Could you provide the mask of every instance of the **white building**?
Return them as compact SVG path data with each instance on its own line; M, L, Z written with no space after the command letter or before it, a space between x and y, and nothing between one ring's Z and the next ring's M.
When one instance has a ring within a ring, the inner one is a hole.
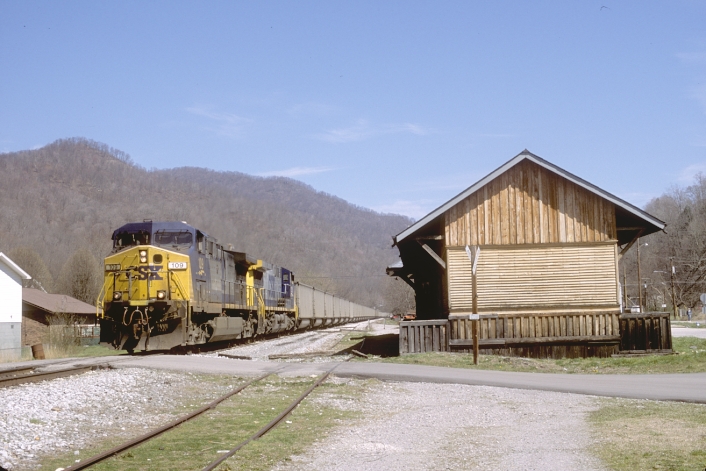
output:
M20 355L21 351L22 302L22 279L27 280L32 278L8 257L0 251L0 356Z

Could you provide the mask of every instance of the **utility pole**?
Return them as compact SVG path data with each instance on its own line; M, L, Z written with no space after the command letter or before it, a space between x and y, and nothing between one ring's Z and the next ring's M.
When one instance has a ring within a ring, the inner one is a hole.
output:
M623 307L623 312L629 312L628 309L628 302L627 281L627 275L626 264L627 263L623 262L624 273L623 274L623 297L624 301L623 303L624 309Z
M670 257L671 269L670 273L671 283L671 290L673 309L673 316L675 321L677 318L677 310L675 292L675 288L674 284L675 278L675 268L673 260L673 257Z

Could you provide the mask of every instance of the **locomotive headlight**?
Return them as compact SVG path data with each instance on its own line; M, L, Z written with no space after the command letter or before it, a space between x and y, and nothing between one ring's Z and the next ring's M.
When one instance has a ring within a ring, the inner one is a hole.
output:
M122 298L122 292L120 291L115 291L113 294L113 300L116 301L120 301Z
M164 300L166 297L166 291L162 290L158 290L157 293L157 299L162 300Z
M147 250L140 250L139 253L140 262L143 263L147 263L148 259L148 254Z

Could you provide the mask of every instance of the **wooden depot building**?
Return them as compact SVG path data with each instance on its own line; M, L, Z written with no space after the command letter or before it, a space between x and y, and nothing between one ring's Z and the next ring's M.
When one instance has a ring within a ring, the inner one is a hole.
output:
M415 290L417 322L401 323L400 353L435 350L468 349L472 344L467 322L461 319L469 313L480 313L480 351L536 357L563 357L606 356L621 350L671 350L668 316L652 315L647 335L659 335L649 345L635 346L621 336L621 330L631 330L636 324L621 313L621 289L618 273L618 259L641 237L664 229L665 223L625 201L525 150L479 181L392 238L400 253L401 262L388 268L387 273L405 280Z

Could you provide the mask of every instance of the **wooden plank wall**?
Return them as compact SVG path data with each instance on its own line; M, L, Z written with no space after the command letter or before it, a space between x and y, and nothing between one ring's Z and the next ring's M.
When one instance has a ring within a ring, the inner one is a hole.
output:
M399 350L400 354L448 351L448 320L427 320L425 321L406 321L400 322L399 333Z
M479 345L480 353L535 358L569 358L606 357L619 353L663 353L672 351L669 313L621 314L611 312L598 313L554 313L507 315L480 314ZM472 353L471 321L451 315L448 320L400 322L399 347L400 354L446 351Z
M594 242L617 239L614 204L530 161L523 161L464 199L445 213L445 241L447 246L536 244L555 243Z
M621 353L639 353L662 352L671 352L672 348L671 327L670 322L669 313L646 313L642 314L622 314L620 317L621 341Z
M481 353L538 358L577 358L593 356L605 357L618 352L620 340L619 314L614 312L602 313L546 313L507 315L480 315L479 345ZM471 322L464 319L456 319L452 314L449 318L449 349L468 352L472 350Z
M478 312L546 312L550 310L598 311L619 310L619 292L617 276L617 245L613 242L575 244L552 244L531 246L488 246L481 250L477 271ZM472 303L471 263L463 247L447 247L449 311L470 311Z

